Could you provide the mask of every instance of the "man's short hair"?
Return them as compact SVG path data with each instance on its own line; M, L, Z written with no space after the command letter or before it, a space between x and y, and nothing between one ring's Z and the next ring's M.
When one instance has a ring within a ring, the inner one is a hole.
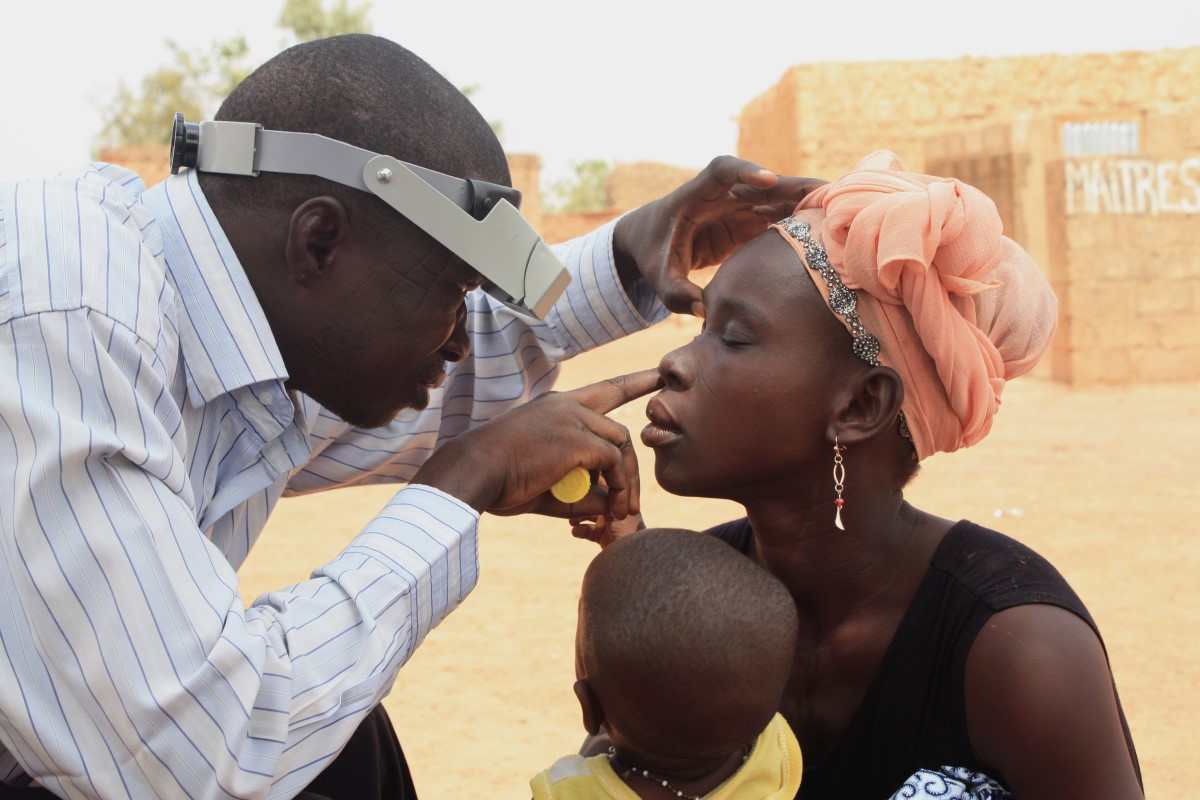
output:
M511 179L503 150L490 126L464 95L426 62L392 40L364 34L347 34L298 44L278 54L250 74L222 103L215 119L257 123L267 129L315 133L457 177L476 178L510 186ZM202 173L203 189L215 205L246 212L266 202L295 206L309 197L325 194L335 196L353 213L356 208L376 222L400 217L378 198L317 177L264 173L255 179Z

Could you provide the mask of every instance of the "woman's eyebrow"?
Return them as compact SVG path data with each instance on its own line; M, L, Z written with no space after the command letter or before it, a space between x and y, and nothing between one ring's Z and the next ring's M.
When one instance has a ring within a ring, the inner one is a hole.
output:
M752 322L764 323L769 321L768 317L757 304L751 302L739 296L721 295L714 301L705 300L705 308L711 312L720 311L728 316L734 316Z

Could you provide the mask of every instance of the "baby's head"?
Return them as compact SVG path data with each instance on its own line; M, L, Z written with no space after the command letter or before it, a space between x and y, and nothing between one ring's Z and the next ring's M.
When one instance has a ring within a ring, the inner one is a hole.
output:
M585 727L594 735L603 723L614 745L637 764L651 765L664 760L717 757L751 744L775 714L793 663L798 624L794 602L783 584L763 568L719 539L690 531L653 528L624 537L601 552L589 566L582 587L577 638L577 694L583 707Z

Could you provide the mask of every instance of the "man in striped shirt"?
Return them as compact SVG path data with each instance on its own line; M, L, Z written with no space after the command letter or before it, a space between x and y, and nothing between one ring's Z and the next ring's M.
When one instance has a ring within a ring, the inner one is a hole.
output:
M406 766L379 702L422 639L475 586L477 515L488 508L566 513L545 490L572 465L601 468L615 491L589 495L574 512L624 515L637 501L628 432L602 414L656 385L648 374L546 398L561 360L698 305L700 291L685 279L689 267L717 262L792 206L807 186L726 158L677 192L559 249L573 282L543 323L523 316L478 290L482 277L377 198L312 176L236 177L186 171L148 189L131 172L98 163L46 179L0 184L0 796L263 798L412 796ZM405 49L376 37L346 36L296 46L266 63L228 97L217 117L324 135L451 175L508 184L505 157L489 126L452 85ZM243 604L236 573L280 496L385 480L407 484L346 548L304 582Z

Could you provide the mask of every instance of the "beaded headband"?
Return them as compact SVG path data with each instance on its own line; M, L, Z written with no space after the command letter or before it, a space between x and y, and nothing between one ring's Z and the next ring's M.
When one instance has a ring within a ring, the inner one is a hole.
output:
M825 248L811 236L811 226L809 222L789 217L777 223L786 233L803 245L807 267L820 275L828 287L828 303L832 311L843 317L853 339L852 350L857 357L872 366L880 366L879 356L882 349L877 338L865 329L857 314L857 296L853 289L846 287L830 262ZM902 411L899 415L899 432L911 442L912 438Z
M857 297L854 291L845 286L829 261L827 253L821 244L810 236L811 226L809 222L789 217L779 223L788 234L804 245L806 265L819 274L828 286L829 292L828 302L831 309L845 319L853 339L853 351L860 359L873 366L879 366L880 345L876 337L866 331L856 312Z

